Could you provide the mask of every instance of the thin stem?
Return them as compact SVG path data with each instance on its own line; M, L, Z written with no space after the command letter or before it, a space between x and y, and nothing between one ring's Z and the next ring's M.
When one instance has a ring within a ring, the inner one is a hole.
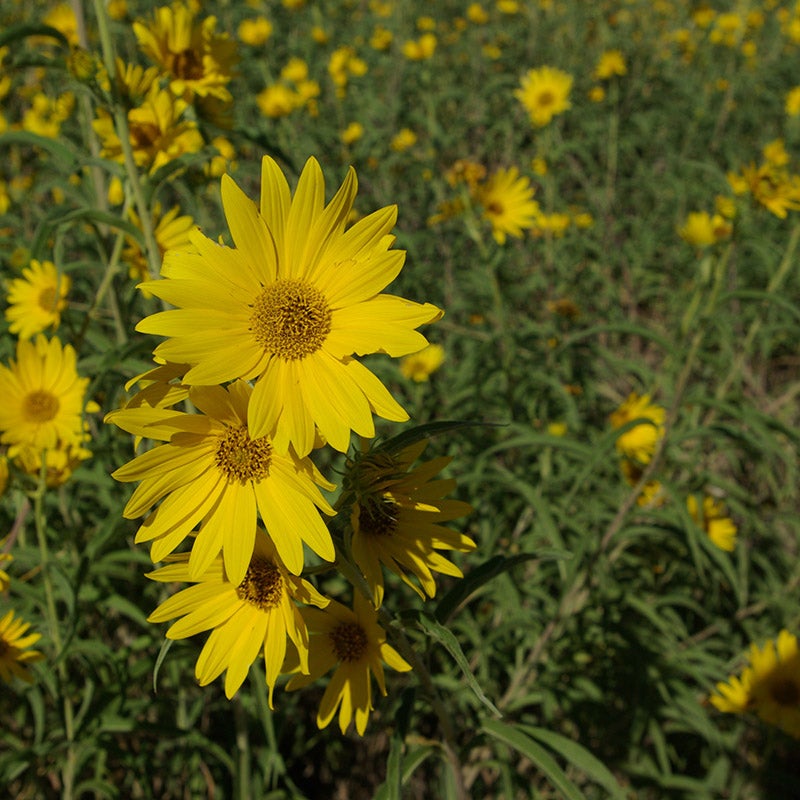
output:
M233 707L236 735L236 746L239 755L237 781L237 795L240 800L251 800L250 751L249 735L246 714L238 696L233 698Z

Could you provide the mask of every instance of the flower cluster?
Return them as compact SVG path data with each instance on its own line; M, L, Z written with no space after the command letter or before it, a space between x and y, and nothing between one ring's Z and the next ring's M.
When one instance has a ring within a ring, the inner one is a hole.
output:
M469 511L467 504L445 499L455 482L436 478L448 461L440 458L412 468L426 443L395 453L382 447L351 459L336 509L321 493L336 488L319 472L310 455L323 446L346 453L353 431L365 441L375 436L374 417L403 422L409 416L358 356L379 352L398 357L418 352L428 344L417 328L442 317L439 308L382 292L404 265L404 252L393 249L396 208L382 208L348 226L358 186L354 169L326 205L324 177L316 159L308 159L293 193L276 161L263 158L260 204L256 207L229 176L222 176L222 202L234 246L224 246L193 229L187 247L165 252L160 280L145 281L139 288L175 307L143 319L136 330L166 338L153 351L158 366L138 379L140 392L105 419L138 438L158 443L115 471L116 480L139 483L123 512L128 519L144 517L135 541L150 543L152 561L167 563L149 576L160 582L186 581L195 584L163 602L149 618L156 623L181 617L166 632L170 639L211 631L195 667L197 679L204 686L226 671L225 692L229 698L241 687L252 661L263 651L270 701L279 675L294 674L288 688L299 687L339 665L326 693L317 722L327 726L338 704L343 732L355 716L357 732L363 733L372 706L370 673L385 694L382 660L399 670L411 667L388 643L377 616L384 594L382 564L425 597L435 594L433 571L458 577L460 570L440 554L441 550L470 551L472 540L441 525ZM309 564L306 545L318 563L354 564L355 583L369 586L370 601L358 597L352 611L322 595L302 574Z

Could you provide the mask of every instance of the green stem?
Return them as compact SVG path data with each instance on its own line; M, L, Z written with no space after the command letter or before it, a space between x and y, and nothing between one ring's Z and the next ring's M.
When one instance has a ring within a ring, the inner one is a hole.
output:
M60 634L59 621L49 567L49 551L47 543L47 528L44 501L47 488L47 472L46 451L43 451L37 487L32 497L34 521L40 551L40 565L44 583L46 605L47 623L56 652L55 659L63 701L64 726L67 746L66 761L62 770L62 798L69 800L73 797L76 761L74 743L74 711L68 693L68 674L63 658L63 641Z
M233 698L233 707L236 735L236 745L239 756L237 782L237 795L240 800L251 800L250 751L249 736L246 713L238 696Z

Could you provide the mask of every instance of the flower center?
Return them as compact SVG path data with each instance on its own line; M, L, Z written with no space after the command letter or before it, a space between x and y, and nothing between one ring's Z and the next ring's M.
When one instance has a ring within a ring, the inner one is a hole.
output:
M246 426L230 427L219 437L215 455L215 462L218 468L231 480L238 480L244 483L251 480L259 480L269 475L269 469L271 461L272 446L268 437L262 437L255 440L250 439Z
M395 502L387 498L382 498L378 500L361 505L359 511L359 529L369 535L390 535L394 533L398 524L398 507Z
M190 48L173 55L170 66L171 71L176 77L188 80L198 80L202 78L204 74L204 70L201 56Z
M46 287L39 294L38 302L41 309L47 312L51 312L55 310L56 302L56 292L54 287Z
M23 414L28 422L41 423L47 422L55 418L59 410L60 405L58 398L49 392L40 390L31 392L25 396L23 403Z
M504 208L501 203L495 200L490 202L486 206L486 210L488 214L498 217L502 216L504 213Z
M538 97L538 101L539 105L543 107L547 107L553 105L555 98L553 93L549 90L545 90L540 93Z
M787 678L773 682L770 687L770 694L773 700L779 705L783 707L796 707L800 705L800 687L796 681Z
M299 280L290 279L278 281L266 287L253 303L249 329L264 350L286 360L300 359L317 351L322 345L331 330L332 314L324 296L316 287Z
M247 571L242 581L237 588L237 595L242 599L262 610L267 611L278 606L282 598L284 589L283 579L277 566L271 561L255 557L251 561Z
M329 635L332 641L334 650L340 661L352 662L360 660L367 649L368 641L367 636L363 628L358 623L341 623L331 631Z

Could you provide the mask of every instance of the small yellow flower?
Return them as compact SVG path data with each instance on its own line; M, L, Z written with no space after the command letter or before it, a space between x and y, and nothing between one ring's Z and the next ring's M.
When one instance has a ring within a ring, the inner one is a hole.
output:
M390 148L396 152L404 152L415 145L417 141L417 136L415 132L408 128L403 128L393 137L390 143Z
M654 453L657 444L664 434L664 423L666 416L666 409L652 403L649 394L641 396L632 391L627 398L610 416L609 420L612 428L618 429L640 419L639 423L628 429L617 438L616 449L626 458L642 464L649 463Z
M309 70L306 62L302 59L295 57L291 57L280 71L280 76L285 80L295 84L300 84L308 79Z
M565 437L568 431L568 427L566 423L562 422L550 422L547 427L547 433L552 436L557 437Z
M340 134L340 139L344 145L351 145L361 139L364 133L364 128L362 124L358 122L351 122Z
M489 15L483 7L478 2L473 2L467 7L466 16L469 21L475 24L481 25L486 24L489 20Z
M41 634L36 633L26 634L31 625L15 617L13 610L8 612L0 621L0 679L9 684L15 676L28 683L33 683L33 677L25 665L44 659L44 655L37 651L28 649L41 638Z
M254 19L246 19L241 22L238 29L238 37L244 43L251 46L258 46L264 44L270 37L273 31L273 27L271 22L262 15Z
M443 347L437 344L430 344L419 352L406 356L401 360L400 369L404 377L418 383L427 381L430 375L439 369L446 359Z
M0 592L5 592L8 588L10 584L10 578L5 569L13 560L13 556L10 553L4 552L0 554ZM8 477L8 464L4 455L0 459L0 478L2 482L0 485L0 496L5 490ZM4 539L0 544L5 544Z
M316 25L311 28L310 34L313 41L320 45L326 44L330 38L328 33L320 25Z
M128 14L127 0L109 0L106 7L110 18L116 21L124 20Z
M706 247L712 245L721 240L730 236L732 232L732 225L724 217L719 214L712 215L707 212L692 212L688 214L685 224L679 229L678 233L683 240L696 247Z
M504 14L511 15L519 13L520 9L519 2L516 0L497 0L496 6L499 11Z
M734 199L724 195L717 195L715 198L715 208L718 214L724 218L730 220L734 219L736 215L736 203Z
M593 86L589 91L587 95L589 100L594 103L601 103L605 99L606 93L604 87L597 85L599 86Z
M800 116L800 86L795 86L786 94L785 103L785 112L788 116L793 117Z
M520 88L513 93L527 110L534 125L540 127L547 125L555 115L563 112L571 107L569 96L573 80L572 76L565 72L556 68L546 66L536 69L531 69L522 77Z
M624 57L621 51L616 49L606 51L601 55L595 68L593 74L594 80L609 80L616 76L624 76L627 72L627 68Z
M723 550L731 552L735 549L737 530L735 523L725 515L724 507L722 503L709 496L704 496L701 513L697 499L694 495L688 495L687 500L687 510L694 521L708 536L714 545Z
M534 190L528 178L520 175L516 166L505 169L500 169L493 173L486 182L476 186L473 192L474 198L483 207L483 216L491 223L494 240L499 244L505 244L508 235L518 238L522 237L523 231L531 228L539 211L538 203L534 200Z
M267 117L276 118L290 115L299 105L300 99L296 91L281 83L269 85L257 95L256 101L262 113Z
M784 140L779 138L770 142L763 147L762 152L765 160L770 164L777 167L783 167L790 163L790 155L786 150Z
M384 51L389 48L393 40L393 35L391 31L382 26L376 26L370 39L370 46L377 51Z
M437 37L431 33L425 33L417 40L410 40L403 43L402 52L407 59L418 61L429 59L434 55L437 45Z
M7 295L8 307L5 312L6 320L10 323L8 331L18 335L20 339L27 340L49 328L55 329L59 326L61 312L67 307L66 297L71 285L69 276L60 273L52 262L31 260L29 267L23 270L23 277L10 281Z

